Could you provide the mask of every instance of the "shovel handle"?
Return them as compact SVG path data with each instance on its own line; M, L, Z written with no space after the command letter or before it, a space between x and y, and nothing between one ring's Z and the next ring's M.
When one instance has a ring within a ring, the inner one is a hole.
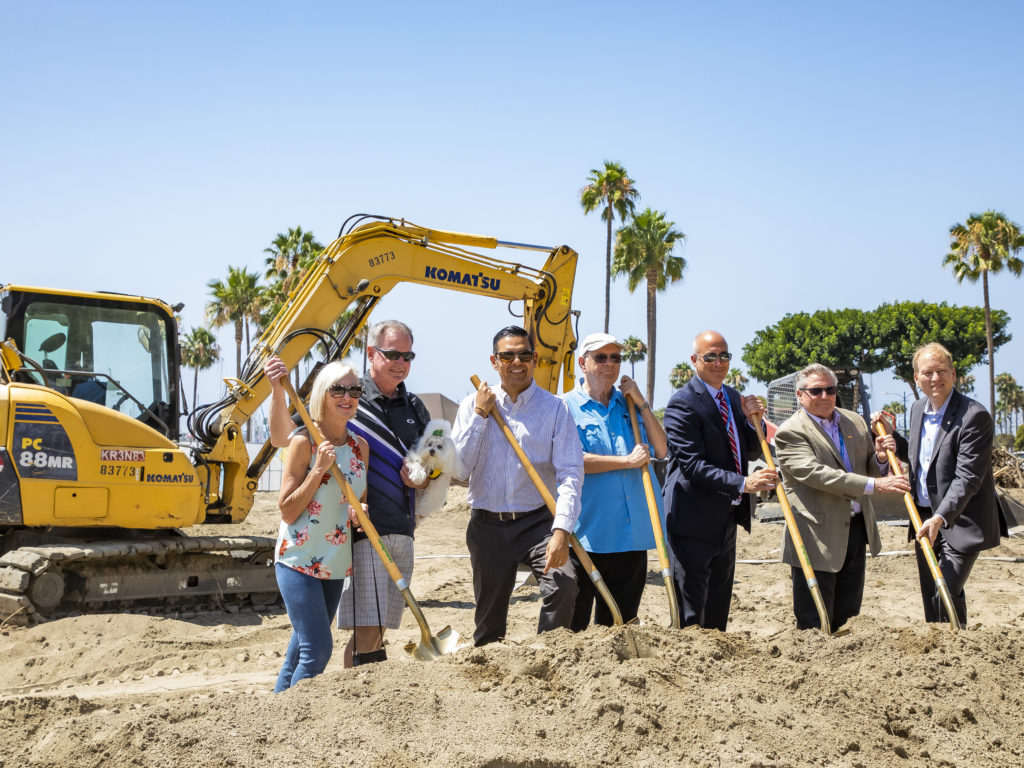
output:
M365 511L354 491L335 463L330 466L330 473L341 488L348 504L353 508L359 522L375 551L387 570L390 577L402 595L420 627L422 641L438 654L441 654L436 640L431 633L427 622L406 581ZM311 437L319 444L325 439L308 412L287 376L281 380L285 390Z
M941 600L946 610L952 631L960 630L960 623L949 590L934 552L931 542L925 537L917 540L924 553L929 569L940 595ZM905 492L903 496L905 505L912 525L916 534L920 532L922 520L910 492ZM890 469L895 476L903 476L902 464L891 450L886 451ZM878 435L883 437L887 435L883 420L879 419L875 425L875 430Z
M492 406L489 413L500 427L505 437L516 454L531 480L540 494L552 516L556 516L556 504L555 500L498 410L496 406ZM605 601L612 615L614 626L623 625L621 612L602 577L593 562L576 536L570 532L570 543L578 558L599 593ZM471 382L478 391L482 383L478 376L471 375Z
M668 594L671 627L680 628L680 620L678 604L674 584L671 577L667 546L659 512L654 493L650 463L642 471L642 478L653 532L660 565ZM635 406L631 398L625 397L632 428L635 445L641 444L641 438Z
M783 511L786 525L800 562L801 568L819 615L822 632L827 635L831 635L830 624L827 612L818 583L801 535L797 526L795 516L782 483L780 482L775 486ZM759 420L754 425L764 458L770 469L777 470Z

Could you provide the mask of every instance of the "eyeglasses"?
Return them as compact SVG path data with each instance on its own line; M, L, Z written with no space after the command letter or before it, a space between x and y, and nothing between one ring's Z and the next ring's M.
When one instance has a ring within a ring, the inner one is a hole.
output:
M604 364L609 361L616 364L620 364L622 360L621 354L615 353L608 354L606 353L598 353L596 354L590 354L589 356L596 364Z
M837 392L837 386L833 386L801 388L799 391L805 392L814 397L819 397L823 395L834 396Z
M344 386L344 385L337 384L329 387L328 391L330 395L336 398L342 398L346 393L353 399L357 399L361 396L363 389L361 385Z
M402 352L395 350L388 350L377 348L375 348L377 353L382 354L388 361L395 361L400 358L406 362L410 362L416 357L416 353L411 351L407 352Z
M520 351L510 351L496 352L494 356L503 362L508 363L514 360L525 362L532 362L534 355L534 350L522 350Z
M719 361L724 362L729 362L733 356L730 352L723 352L721 353L707 353L702 356L698 356L706 363L714 363Z

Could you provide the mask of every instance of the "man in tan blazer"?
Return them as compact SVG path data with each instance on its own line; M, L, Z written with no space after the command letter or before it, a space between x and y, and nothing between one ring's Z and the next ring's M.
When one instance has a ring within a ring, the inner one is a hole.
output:
M801 408L780 427L774 439L784 486L826 606L831 629L837 629L860 611L864 585L867 545L874 557L880 550L881 544L870 496L875 493L903 493L910 489L905 477L883 476L887 469L886 449L895 449L895 442L890 435L873 441L863 418L854 412L836 408L837 377L825 365L811 364L797 374L796 389ZM784 535L782 561L792 566L794 611L799 629L820 628L820 620L787 529Z

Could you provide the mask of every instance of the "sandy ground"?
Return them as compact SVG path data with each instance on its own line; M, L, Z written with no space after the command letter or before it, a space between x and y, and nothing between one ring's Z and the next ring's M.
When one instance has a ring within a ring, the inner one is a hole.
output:
M94 615L70 618L35 627L0 629L0 766L461 766L485 768L571 768L590 766L1012 766L1024 764L1024 600L1024 538L1011 538L978 563L969 586L970 628L962 632L922 624L914 558L895 554L869 560L864 610L847 636L830 638L793 629L788 568L775 562L739 563L730 631L668 630L665 590L653 559L639 626L534 635L539 595L529 586L512 597L509 641L478 650L466 647L435 662L415 662L401 648L419 634L407 611L402 628L391 635L388 662L345 671L336 657L325 674L279 696L269 693L291 630L285 614L205 614L187 621L136 615ZM472 585L463 537L467 513L463 490L454 488L445 509L421 526L413 588L434 631L450 624L465 638L472 632ZM738 539L740 560L775 560L778 555L781 525L760 523ZM235 532L274 534L276 510L271 496L263 493L253 513ZM883 528L884 550L906 551L905 528Z

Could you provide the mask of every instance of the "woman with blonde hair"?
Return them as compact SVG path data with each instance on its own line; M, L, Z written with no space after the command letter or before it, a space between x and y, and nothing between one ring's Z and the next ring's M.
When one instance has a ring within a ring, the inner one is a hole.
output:
M355 369L349 364L336 361L325 366L316 377L310 396L310 415L326 440L317 446L304 428L296 431L289 441L279 496L281 522L275 557L276 578L294 630L274 690L281 693L301 680L322 673L333 653L332 625L345 579L351 572L351 525L356 517L328 470L335 463L361 500L365 500L368 447L364 439L348 432L348 422L356 413L362 389ZM268 376L273 388L283 387L279 376Z

